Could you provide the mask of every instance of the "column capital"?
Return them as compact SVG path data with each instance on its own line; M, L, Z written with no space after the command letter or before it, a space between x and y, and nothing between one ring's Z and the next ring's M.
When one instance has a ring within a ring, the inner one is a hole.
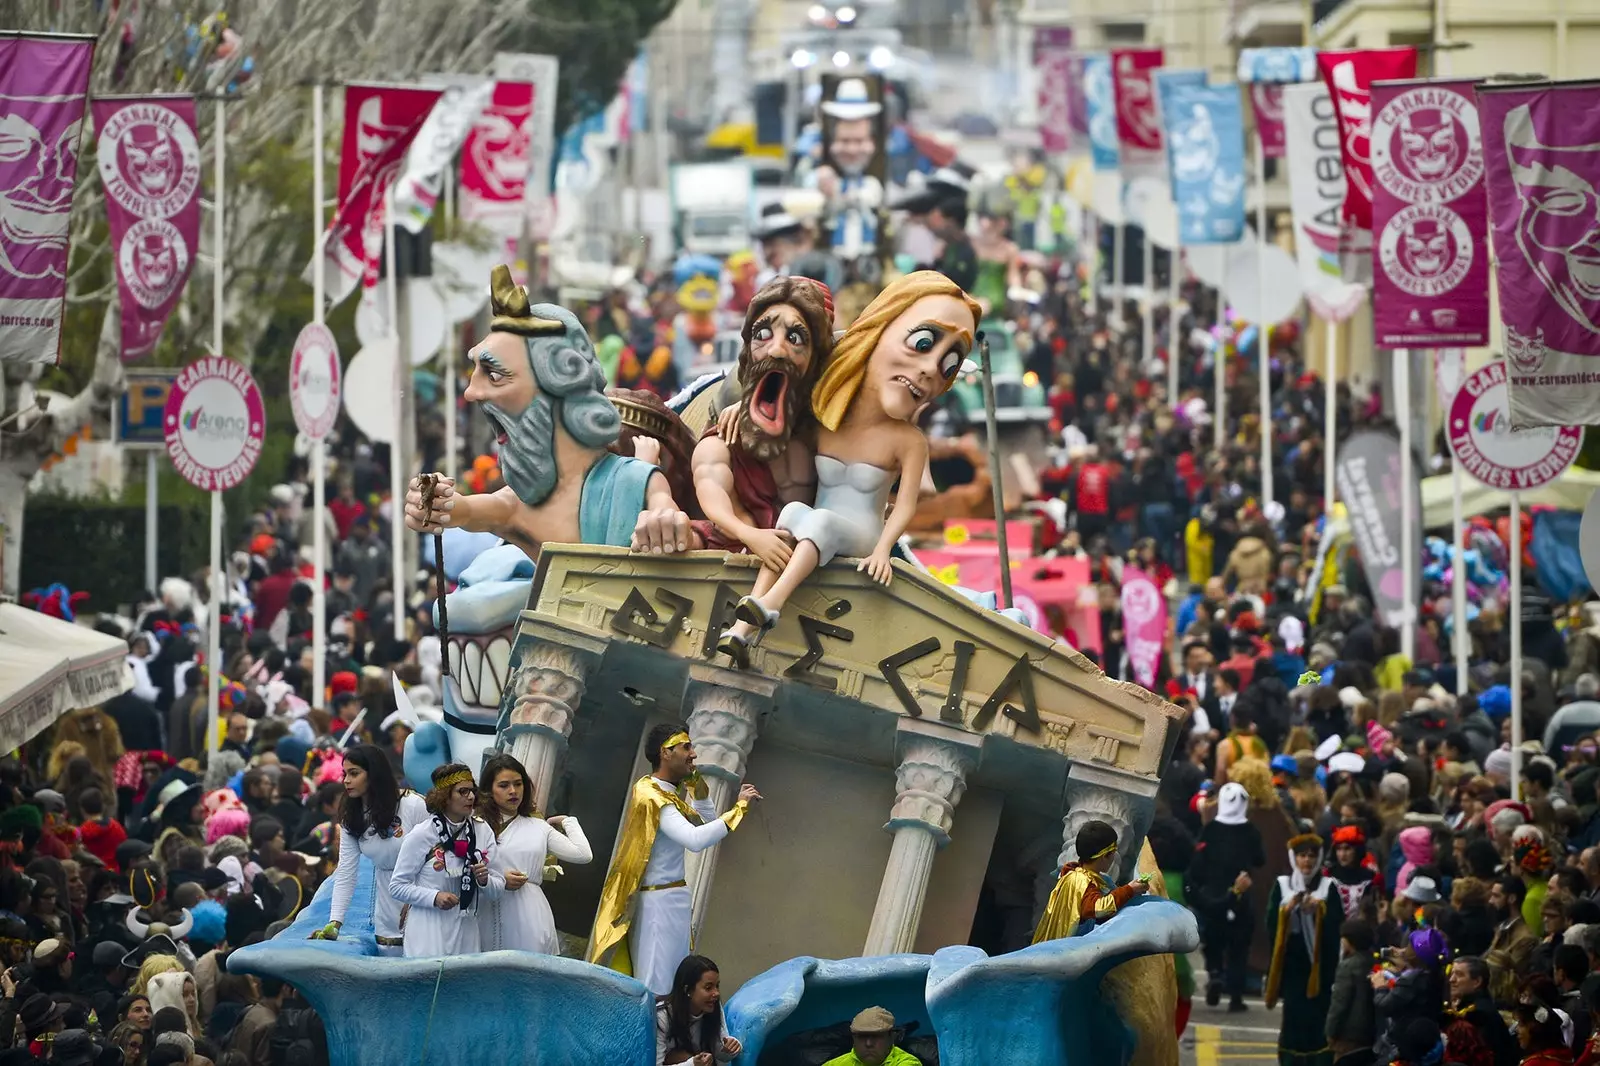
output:
M1058 867L1077 860L1076 835L1083 825L1092 820L1105 821L1117 831L1124 872L1133 869L1137 862L1136 848L1140 846L1153 814L1154 799L1159 786L1158 779L1109 766L1076 760L1069 768L1063 799L1063 846L1057 860Z
M570 735L573 721L583 698L589 672L598 661L598 654L583 646L531 635L524 631L519 633L513 652L515 661L509 686L503 700L499 741L504 748L520 734L544 734L564 746Z
M964 794L967 776L976 769L981 759L981 737L937 723L905 719L896 731L896 780L897 794L886 829L892 832L904 828L925 829L942 849L949 842L954 810Z
M762 692L763 686L731 686L723 684L721 677L698 677L692 670L683 695L682 706L688 709L686 718L697 756L697 766L707 777L720 778L736 786L745 776L748 759L758 733L761 718L771 707L775 683ZM732 673L718 670L717 674Z

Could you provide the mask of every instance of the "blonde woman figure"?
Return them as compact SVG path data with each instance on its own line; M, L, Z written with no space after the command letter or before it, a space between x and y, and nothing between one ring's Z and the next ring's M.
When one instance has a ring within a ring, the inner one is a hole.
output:
M816 453L817 489L814 506L794 501L785 506L775 525L797 542L784 569L761 568L752 594L739 601L736 624L721 633L717 649L745 669L754 636L775 626L788 599L810 574L839 555L861 558L857 568L886 586L892 577L891 551L912 520L927 464L928 444L916 421L917 413L947 390L962 371L973 348L981 312L978 303L942 274L919 270L886 286L838 342L812 394L812 409L818 421ZM884 519L890 491L897 479L900 487L891 513Z

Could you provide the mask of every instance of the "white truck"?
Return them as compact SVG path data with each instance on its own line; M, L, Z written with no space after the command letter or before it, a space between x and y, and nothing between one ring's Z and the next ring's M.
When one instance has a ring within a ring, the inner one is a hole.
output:
M754 182L752 169L748 161L737 161L674 165L671 175L672 216L680 250L722 258L752 247L750 231L753 210Z

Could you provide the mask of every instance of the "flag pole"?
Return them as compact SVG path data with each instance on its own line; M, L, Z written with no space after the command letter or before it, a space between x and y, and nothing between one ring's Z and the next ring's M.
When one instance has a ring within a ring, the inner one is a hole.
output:
M222 568L223 508L221 491L210 492L210 554L211 588L207 659L207 751L214 762L220 747L219 728L220 711L221 643L220 631L224 591L226 584ZM225 176L226 102L220 94L216 99L216 127L214 133L215 188L213 194L213 355L223 357L224 334Z
M1169 318L1168 363L1167 367L1169 404L1174 411L1178 408L1180 384L1179 354L1183 348L1180 332L1179 303L1181 295L1180 278L1182 249L1180 244L1174 244L1169 253L1169 287L1168 300Z
M1510 767L1510 793L1512 798L1520 798L1519 786L1523 723L1522 670L1523 646L1521 616L1522 566L1520 493L1514 489L1510 494L1510 586L1507 616L1510 620L1510 643L1511 737L1512 757ZM1464 619L1458 618L1456 624L1458 628L1464 628Z
M390 330L395 342L393 397L394 409L390 455L391 525L391 577L393 597L393 635L396 640L404 640L406 633L406 589L404 551L405 529L403 507L406 486L403 476L402 434L403 393L407 385L408 361L405 356L399 318L399 295L395 243L396 232L393 182L385 191L384 210L386 268L388 275L387 294Z
M1394 401L1400 432L1401 544L1403 589L1401 635L1401 653L1409 662L1414 657L1416 595L1414 580L1418 559L1413 543L1415 526L1419 516L1414 514L1412 435L1413 420L1410 409L1411 375L1411 349L1397 349L1393 365L1395 369Z
M991 358L988 342L980 333L978 343L980 355L988 446L988 466L991 480L999 557L1001 608L1009 608L1014 605L1010 569L1009 552L996 409L996 400Z
M1266 254L1268 238L1266 201L1264 144L1258 126L1258 149L1255 155L1255 169L1258 198L1256 223L1257 227L1258 321L1259 435L1263 512L1274 499L1274 478L1272 448L1270 357L1271 324L1267 321L1266 296Z
M313 490L313 653L312 704L321 707L325 699L327 631L325 590L326 580L326 451L324 438L319 437L312 442ZM323 87L320 83L313 86L312 96L313 120L313 323L324 325L325 275L323 219L324 173L324 110Z
M1339 331L1337 321L1330 317L1325 319L1326 335L1326 346L1324 394L1324 462L1323 466L1324 512L1327 521L1331 522L1336 493L1336 477L1337 392L1336 384Z
M451 322L447 327L445 344L443 348L444 366L444 416L445 430L444 473L446 477L455 478L458 470L457 379L457 359L454 346L457 341L457 326ZM447 169L444 179L445 230L447 238L451 231L455 217L456 177Z

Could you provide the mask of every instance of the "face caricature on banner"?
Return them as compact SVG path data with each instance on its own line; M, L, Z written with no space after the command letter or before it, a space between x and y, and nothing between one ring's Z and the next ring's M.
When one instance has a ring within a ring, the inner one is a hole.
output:
M826 196L826 228L834 254L848 263L875 254L879 227L878 212L884 200L882 180L874 174L882 140L883 104L863 77L841 78L820 105L824 128L824 163L813 172L815 187Z

